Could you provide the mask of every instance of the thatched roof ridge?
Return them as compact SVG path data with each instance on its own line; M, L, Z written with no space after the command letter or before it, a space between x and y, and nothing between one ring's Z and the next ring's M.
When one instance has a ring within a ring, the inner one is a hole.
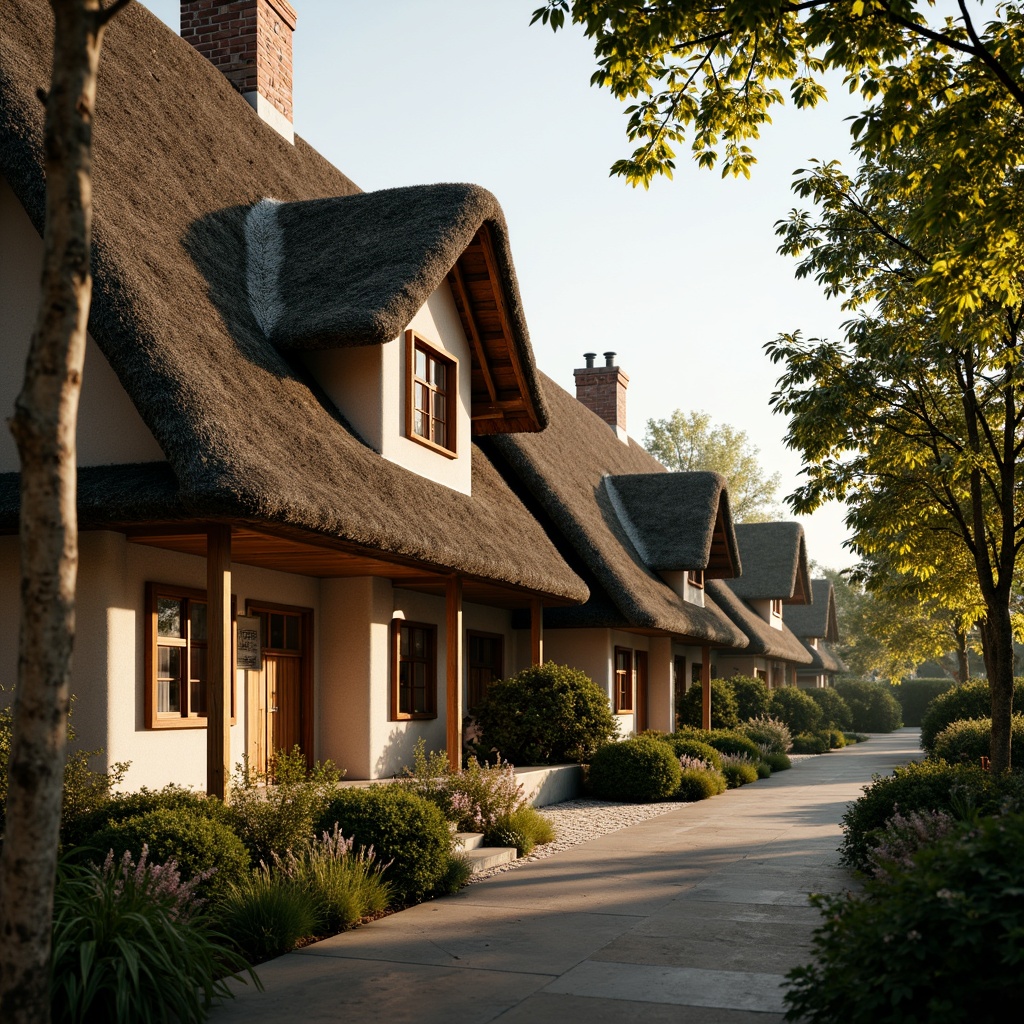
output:
M812 598L804 533L801 525L795 522L737 523L735 530L744 569L742 576L730 582L735 595L747 600L763 600L780 599L785 603L810 603Z
M545 622L567 625L615 625L658 630L710 644L735 647L747 644L744 634L709 601L704 608L683 601L643 560L614 506L606 479L668 472L636 442L622 443L605 422L543 374L539 375L550 412L549 426L541 433L495 436L488 445L521 483L582 566L593 593L599 587L606 599L580 609L545 613Z
M719 474L711 472L658 472L609 476L605 481L616 509L646 565L656 571L702 570L709 579L740 575L741 563L730 511L726 479Z
M833 583L827 579L813 579L812 584L813 603L808 605L792 605L785 611L785 621L796 636L803 638L822 638L833 642L838 641L839 636Z
M266 339L248 304L245 259L245 219L251 207L268 195L289 203L357 194L358 188L299 138L292 147L260 119L212 65L137 3L114 19L105 35L94 134L94 293L90 331L165 455L177 485L177 501L194 515L280 524L469 574L575 600L586 598L586 588L484 456L473 451L472 498L386 462L361 441L301 368ZM6 11L0 42L0 171L40 230L44 193L42 158L43 107L36 93L47 88L52 49L52 18L46 0L20 0ZM507 245L495 220L497 248Z
M760 616L743 600L735 594L732 585L735 581L711 580L706 583L706 590L715 603L744 634L748 642L742 653L780 659L802 665L810 664L811 658L803 643L783 624L781 629L774 628Z

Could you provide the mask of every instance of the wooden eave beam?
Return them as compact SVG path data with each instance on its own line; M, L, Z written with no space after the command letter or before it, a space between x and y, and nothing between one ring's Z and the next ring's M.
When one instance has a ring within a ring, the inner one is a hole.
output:
M477 323L472 301L457 260L449 273L450 281L456 292L464 311L464 317L477 360L491 403L497 403L497 392ZM474 404L474 419L476 409Z

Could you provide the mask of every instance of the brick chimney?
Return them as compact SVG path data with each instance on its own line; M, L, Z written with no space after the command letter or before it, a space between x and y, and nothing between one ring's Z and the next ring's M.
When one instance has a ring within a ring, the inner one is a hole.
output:
M292 37L298 16L288 0L234 0L227 2L212 0L181 0L180 34L219 69L265 121L290 142L294 144L292 94Z
M584 353L586 366L575 370L576 396L579 401L607 422L622 442L629 443L626 428L626 391L629 379L614 362L616 352L604 352L605 366L595 368L596 353Z

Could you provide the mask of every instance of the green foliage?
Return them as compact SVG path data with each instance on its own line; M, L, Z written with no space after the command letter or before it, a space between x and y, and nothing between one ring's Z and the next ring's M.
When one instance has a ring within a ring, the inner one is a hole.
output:
M473 864L464 854L454 853L449 859L447 867L436 889L437 895L453 895L464 887L469 881L474 871Z
M317 763L310 770L301 749L296 745L292 751L277 750L267 773L258 772L246 758L236 766L231 784L228 822L245 844L254 863L262 861L269 863L273 855L305 847L314 836L314 824L335 794L342 773L331 762Z
M847 745L845 737L843 732L834 728L827 730L830 749L840 749Z
M677 757L688 757L700 759L716 770L721 770L721 753L708 743L692 738L685 734L676 733L662 738L662 741L669 745Z
M746 432L725 424L714 426L710 415L702 411L685 414L677 408L669 419L647 421L644 447L670 470L683 472L698 471L718 472L727 480L732 518L738 522L764 522L779 518L776 496L781 480L780 474L765 475L758 448L751 443Z
M905 726L917 727L922 725L923 716L931 703L935 698L953 688L955 684L951 679L906 678L896 685L892 686L892 694L900 704L902 712L902 719Z
M519 856L528 856L535 847L553 841L555 834L552 823L531 806L521 806L516 810L497 818L484 834L484 840L486 845L516 848Z
M835 684L835 689L848 705L853 717L853 729L860 732L888 733L902 727L902 712L899 704L892 695L891 689L887 684L862 681L841 681Z
M791 762L788 756L785 752L771 751L762 755L762 760L770 767L773 772L779 772L791 768Z
M823 912L823 922L813 935L813 963L789 973L788 1020L824 1024L840 1020L861 1024L960 1024L969 1010L970 1019L989 1024L1015 1019L1024 1000L1024 928L1024 816L1016 814L987 819L918 851L912 866L882 879L867 881L864 895L816 897L815 902Z
M587 761L598 747L616 735L618 726L604 692L581 671L565 666L547 663L526 669L508 679L491 683L485 701L476 711L482 734L479 746L483 752L495 751L515 765L540 765Z
M990 775L977 766L951 765L944 762L924 761L897 767L890 777L875 776L860 798L850 805L842 819L844 835L840 849L843 863L854 869L866 870L870 850L877 845L877 833L898 810L905 815L915 811L944 811L958 814L969 806L981 812L996 810L1005 793Z
M290 877L262 863L258 869L235 880L218 903L217 914L223 927L248 959L258 962L292 951L299 941L316 934L321 908L315 895L309 888L296 884Z
M696 768L682 768L680 783L676 793L676 799L686 802L693 802L708 799L725 791L727 787L725 776L718 770L703 770Z
M931 756L933 752L935 739L939 733L952 723L961 720L991 718L992 709L990 688L986 679L979 679L955 686L938 695L928 704L921 721L921 746ZM1014 683L1013 702L1015 708L1024 710L1024 679L1016 679Z
M779 719L768 716L762 716L747 721L738 727L738 731L745 735L755 743L762 752L762 756L768 752L786 753L790 749L792 742L792 733L786 724Z
M595 796L600 799L635 802L651 802L670 798L678 789L681 771L678 759L667 744L653 737L637 736L601 747L592 757L589 769L589 784Z
M396 899L404 903L418 901L434 893L446 875L452 853L452 838L447 822L437 806L400 785L382 784L363 788L352 787L340 790L322 814L317 825L317 831L332 831L336 823L342 834L354 838L357 848L372 849L379 861L388 865L384 870L384 877L393 887Z
M757 744L742 732L737 730L719 729L713 729L707 735L707 743L722 754L747 756L752 760L757 760L761 755L761 751Z
M822 716L819 724L819 728L842 731L853 728L853 718L851 708L835 689L829 687L821 689L810 689L805 691L815 702L821 710Z
M815 755L827 753L831 749L829 736L820 732L804 732L796 735L793 740L791 753L803 755L811 754Z
M771 697L771 715L784 722L793 734L813 732L820 727L822 716L822 710L808 692L791 686L785 686L773 691Z
M953 763L979 764L981 757L990 757L991 718L955 721L940 732L934 740L932 758ZM1011 717L1012 729L1012 743L1019 750L1024 748L1024 713L1016 713Z
M771 692L765 682L761 679L739 675L735 675L727 679L733 689L737 704L737 715L740 722L744 723L752 719L758 719L768 716L770 712L770 702Z
M758 779L763 779L770 778L772 773L772 768L765 760L761 759L756 763L755 768Z
M76 740L70 710L67 725L68 752L64 770L61 817L62 831L72 826L74 822L101 807L109 798L112 789L122 782L130 762L116 762L103 772L90 768L90 760L103 751L82 751L71 746ZM11 702L0 707L0 842L5 831L8 788L8 766L10 757L13 725L13 690L8 690L0 683L0 699L5 699L9 693Z
M337 932L357 924L362 918L376 914L386 909L390 901L390 887L382 877L383 867L372 852L364 849L354 851L354 840L346 840L336 825L331 833L325 832L311 841L297 854L290 850L284 855L274 855L274 869L286 877L297 887L309 892L316 910L316 930L320 934Z
M93 1021L172 1022L197 1022L205 1020L212 1000L234 996L228 981L246 971L258 988L259 982L246 963L229 948L229 939L214 926L213 917L199 908L173 866L154 867L142 856L137 865L129 858L116 863L110 857L102 869L92 864L60 864L54 898L51 985L51 1016L55 1024L86 1024Z
M722 771L729 789L734 789L757 781L759 777L757 769L757 763L742 755L727 755L723 760Z
M711 683L711 729L731 729L736 727L739 721L736 698L733 688L727 679L712 678ZM677 717L679 725L700 728L702 724L702 690L700 685L693 685L682 695L677 697Z
M242 842L225 823L206 816L189 806L159 807L147 813L112 822L92 836L86 843L103 857L110 850L118 860L127 852L137 859L147 845L152 862L163 864L174 860L185 881L209 872L199 889L203 896L215 899L226 891L229 885L249 872L250 859Z
M413 792L435 804L458 831L485 832L499 820L512 814L525 804L521 786L517 781L514 769L507 761L494 765L482 764L474 758L469 758L464 769L452 771L445 753L441 751L426 752L425 742L421 737L415 746L413 767L405 769L403 784Z

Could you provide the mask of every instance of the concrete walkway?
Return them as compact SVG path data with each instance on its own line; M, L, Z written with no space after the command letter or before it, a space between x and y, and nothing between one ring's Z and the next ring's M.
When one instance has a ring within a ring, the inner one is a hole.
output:
M648 1024L771 1024L782 1019L781 976L806 961L817 911L808 905L807 892L838 892L854 884L838 863L839 820L876 771L886 775L897 765L920 756L917 730L906 729L803 762L772 778L654 818L472 886L458 894L426 903L271 961L257 969L267 991L241 990L236 1000L213 1011L214 1023L377 1021L424 1024L564 1024L643 1020Z

